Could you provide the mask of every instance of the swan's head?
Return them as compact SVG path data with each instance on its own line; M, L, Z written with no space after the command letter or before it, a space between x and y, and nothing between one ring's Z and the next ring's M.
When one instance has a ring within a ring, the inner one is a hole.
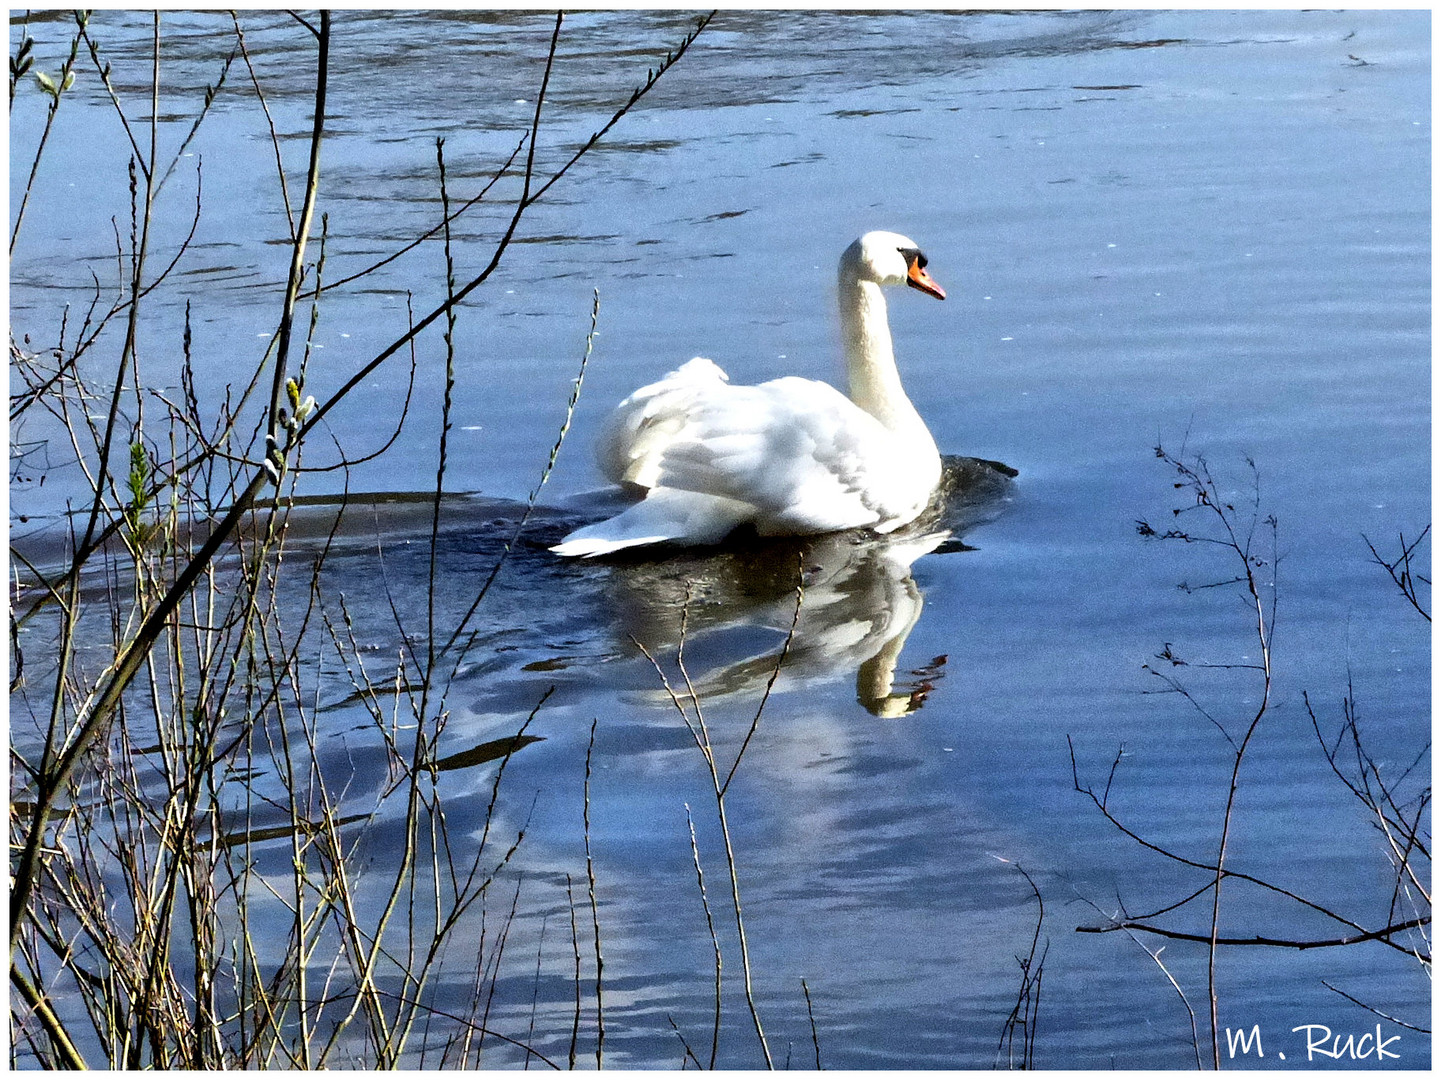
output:
M884 231L872 231L863 235L848 247L841 259L840 274L843 283L868 281L881 285L906 284L938 299L945 299L945 291L926 273L927 259L915 242L900 234Z

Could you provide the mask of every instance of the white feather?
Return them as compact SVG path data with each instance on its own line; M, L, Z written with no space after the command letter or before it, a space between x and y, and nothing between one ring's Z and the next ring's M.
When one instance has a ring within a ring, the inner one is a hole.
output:
M607 554L630 547L683 539L692 544L716 543L751 517L753 510L746 504L708 494L663 487L654 489L642 500L612 518L572 532L551 551L564 556L591 556Z

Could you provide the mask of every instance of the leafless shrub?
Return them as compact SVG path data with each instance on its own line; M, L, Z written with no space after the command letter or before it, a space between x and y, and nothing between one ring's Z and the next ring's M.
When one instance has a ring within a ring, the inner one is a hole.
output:
M12 339L12 428L41 413L65 438L89 490L61 565L27 564L12 593L12 1064L123 1068L390 1067L438 1056L450 1067L475 1067L488 1038L555 1066L527 1037L490 1029L489 1009L522 890L516 882L497 935L486 937L485 907L524 839L525 825L506 825L501 782L545 696L509 737L446 754L447 694L469 643L467 629L488 584L453 626L439 618L432 561L424 632L398 618L399 651L379 658L363 645L349 607L326 571L335 533L308 547L290 540L294 506L310 470L302 459L318 424L389 358L409 352L413 380L420 334L445 318L447 365L431 532L433 550L443 503L450 407L449 343L459 305L494 274L529 210L657 83L708 22L705 16L587 142L546 173L535 153L565 18L556 16L530 124L517 149L479 193L453 209L438 146L443 221L425 235L441 237L451 269L441 299L334 393L318 403L307 387L307 363L325 289L326 225L320 206L332 12L293 21L315 46L313 125L298 199L274 125L270 127L289 226L289 267L269 348L216 405L201 402L194 375L187 304L179 392L150 391L136 347L150 295L186 259L204 204L198 167L190 231L170 252L158 252L157 195L176 165L159 150L162 18L154 14L149 101L139 120L116 90L98 19L81 15L61 76L38 80L50 103L37 166L82 55L87 55L130 144L128 230L116 224L114 291L98 278L84 316L63 315L57 345L42 349ZM522 191L480 271L459 281L450 258L450 225L505 176ZM361 791L331 752L328 693L343 680L383 753L385 780ZM450 942L480 914L474 996L464 1016L442 1006L435 987ZM442 777L450 769L484 764L493 772L483 820L457 831L447 813ZM180 151L198 131L236 56L243 56L258 107L266 100L236 17L235 47L204 94ZM11 61L11 99L36 60L25 34ZM17 438L11 472L41 468L37 449ZM106 378L94 369L113 328L121 339ZM391 848L379 870L367 862L381 836ZM12 224L13 251L28 202ZM409 390L394 429L408 419Z
M1174 487L1186 501L1173 511L1174 525L1162 530L1143 520L1136 525L1144 540L1211 546L1223 551L1232 574L1218 580L1180 586L1189 593L1212 589L1233 590L1243 598L1259 662L1203 666L1238 671L1254 681L1257 705L1236 720L1216 713L1175 672L1191 665L1167 643L1157 657L1164 666L1145 665L1165 693L1175 694L1219 732L1230 752L1229 780L1214 853L1189 854L1173 850L1125 821L1112 809L1111 796L1125 747L1111 761L1104 785L1083 782L1073 743L1071 749L1073 784L1120 832L1158 856L1200 873L1204 883L1179 899L1149 905L1145 913L1133 913L1124 906L1103 925L1077 927L1083 933L1125 932L1203 944L1206 948L1211 1065L1221 1068L1216 971L1222 948L1246 946L1307 950L1377 942L1418 959L1429 969L1430 953L1424 930L1430 923L1429 894L1422 883L1429 878L1427 837L1423 835L1424 812L1429 804L1429 786L1408 801L1397 800L1394 786L1412 773L1386 779L1363 749L1348 695L1341 733L1328 743L1311 711L1312 720L1334 772L1363 802L1384 837L1396 876L1387 915L1380 927L1351 917L1261 877L1232 869L1227 858L1237 793L1248 748L1272 705L1272 630L1276 609L1277 519L1261 512L1260 486L1254 463L1247 461L1253 475L1252 497L1242 506L1224 495L1202 457L1184 460L1158 447L1155 454L1175 475ZM1262 891L1279 901L1315 912L1338 924L1342 932L1324 939L1221 934L1222 892L1227 882ZM1415 605L1410 559L1418 537L1393 564L1376 557ZM1161 924L1160 916L1188 912L1198 904L1207 908L1201 930L1185 930ZM1190 1013L1189 1000L1168 969L1160 965ZM1349 774L1341 766L1342 746L1354 767ZM1147 951L1159 965L1159 952Z

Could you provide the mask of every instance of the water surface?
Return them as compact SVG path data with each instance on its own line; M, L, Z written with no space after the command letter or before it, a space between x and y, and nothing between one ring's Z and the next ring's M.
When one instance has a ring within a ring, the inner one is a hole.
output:
M1155 962L1123 935L1075 934L1121 908L1151 912L1205 882L1122 837L1073 786L1070 736L1083 777L1101 785L1121 745L1113 805L1152 838L1204 860L1213 856L1231 759L1218 730L1141 668L1170 645L1214 714L1236 724L1256 702L1248 671L1199 666L1255 662L1245 609L1231 590L1180 591L1236 572L1211 551L1141 542L1136 520L1163 525L1185 498L1152 448L1203 455L1238 506L1253 498L1280 522L1274 702L1242 769L1232 863L1380 927L1390 898L1383 845L1322 758L1301 693L1333 730L1350 680L1376 760L1399 771L1427 744L1429 632L1371 559L1363 534L1387 552L1429 523L1429 14L1422 12L722 13L651 96L529 214L497 274L461 312L447 490L480 494L448 505L441 536L442 608L460 613L508 540L560 427L599 290L599 329L574 422L535 515L489 596L449 705L456 751L509 734L553 685L506 777L505 825L529 824L507 880L521 885L513 953L491 1024L523 1031L538 1000L545 1053L564 1058L570 1012L565 874L583 875L581 781L593 718L592 832L607 972L607 1065L678 1066L681 1032L707 1046L713 955L692 867L686 804L716 891L724 870L702 760L638 640L671 672L687 594L688 665L724 761L743 744L792 621L798 555L807 587L796 636L728 796L756 990L778 1063L813 1064L805 979L826 1067L948 1068L992 1066L1037 919L1028 870L1047 904L1036 1064L1049 1068L1194 1067L1187 1011ZM907 386L945 454L1005 461L1019 477L952 504L950 517L895 544L835 537L802 547L602 565L556 561L543 546L600 509L589 448L609 405L692 355L710 355L741 383L788 373L838 379L833 283L839 251L870 227L916 238L950 299L895 296L890 316ZM337 13L321 207L329 216L326 279L340 280L434 224L439 211L434 139L443 135L454 197L469 197L514 147L529 118L552 23L546 15ZM174 385L185 304L211 400L272 334L289 250L265 124L238 69L166 189L170 251L187 230L203 160L203 215L180 272L152 297L141 363L155 387ZM92 76L64 103L12 263L11 327L43 343L114 265L112 216L126 216L125 137ZM1269 1066L1304 1063L1298 1024L1362 1034L1378 1020L1322 983L1425 1027L1430 983L1415 960L1374 943L1309 951L1227 948L1218 965L1222 1025L1262 1028ZM538 151L543 167L564 160L694 22L688 13L618 12L568 17ZM407 290L423 312L444 297L440 249L430 244L325 299L307 385L321 399L405 329ZM365 643L393 658L399 635L375 582L407 613L423 610L423 527L389 518L328 563L329 582L355 600ZM351 491L424 491L435 477L442 344L423 337L416 397L395 449L349 474ZM242 17L293 170L309 126L308 39L277 13ZM163 134L177 143L232 42L221 15L170 13L163 20L169 76ZM30 419L11 438L44 444L50 468L12 467L11 534L52 524L80 488L55 432ZM401 408L404 362L379 373L331 417L330 432L353 455L379 445ZM372 808L386 769L377 736L337 705L333 769L359 812ZM1226 933L1324 939L1336 926L1236 887L1221 924ZM97 14L122 96L143 99L151 27L146 17ZM516 192L503 185L458 228L461 279L483 266ZM722 1065L761 1064L737 985L728 983ZM12 207L44 116L33 92L12 111ZM483 813L493 773L481 765L448 774L451 817ZM1173 941L1162 956L1203 1016L1205 949ZM1426 1067L1430 1036L1384 1023L1400 1067ZM66 24L31 21L41 67L58 68ZM395 822L381 815L361 848L382 860ZM343 481L322 472L301 490L334 495ZM521 1065L524 1056L497 1043L486 1063ZM464 964L440 994L468 992ZM1196 910L1173 927L1205 929Z

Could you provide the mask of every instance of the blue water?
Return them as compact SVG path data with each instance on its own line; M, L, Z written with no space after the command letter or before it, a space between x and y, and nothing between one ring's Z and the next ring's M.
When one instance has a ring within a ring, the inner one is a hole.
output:
M1042 890L1046 952L1035 1060L1041 1068L1194 1067L1188 1012L1158 965L1123 934L1075 934L1118 909L1153 912L1206 880L1125 839L1073 786L1069 735L1084 782L1102 785L1120 745L1112 808L1148 837L1205 862L1213 856L1232 758L1216 726L1142 670L1169 643L1198 699L1233 732L1256 707L1254 672L1200 667L1256 661L1247 610L1233 589L1177 590L1230 577L1236 569L1204 546L1142 542L1136 520L1167 527L1187 498L1153 448L1202 455L1243 514L1253 496L1279 522L1273 704L1246 755L1231 840L1230 863L1379 928L1392 895L1384 843L1323 760L1301 693L1334 734L1349 680L1372 754L1394 776L1426 746L1430 713L1429 629L1371 559L1363 535L1389 557L1430 522L1430 20L1428 12L1193 12L722 13L648 99L530 213L498 273L461 312L448 489L500 501L453 506L443 539L444 601L457 612L488 569L556 440L599 290L599 328L576 415L530 535L481 607L481 634L449 699L456 748L507 735L554 684L506 778L505 825L529 824L507 881L522 887L513 956L491 1025L524 1030L538 986L545 1053L564 1058L571 1009L564 874L583 878L581 782L591 719L598 719L590 813L606 959L607 1065L678 1067L677 1025L698 1051L708 1046L713 955L692 867L685 803L694 816L713 905L725 907L720 841L701 756L632 636L673 657L685 580L702 581L691 667L724 761L745 737L794 610L785 554L602 566L553 561L542 546L595 510L582 496L602 484L588 450L611 403L694 354L711 356L739 383L786 373L837 379L833 264L858 232L893 228L918 240L949 300L896 296L890 315L906 385L944 453L1004 461L1020 475L954 523L963 540L894 565L848 547L820 550L794 648L727 796L759 1006L777 1062L815 1063L801 978L809 989L825 1067L991 1067L1037 917L1019 862ZM514 146L530 114L551 23L545 15L399 15L339 12L320 208L330 213L326 279L338 281L432 224L438 215L434 138L443 134L454 196L469 197ZM140 353L147 380L174 385L183 305L193 303L194 352L212 401L269 340L288 257L269 141L240 68L165 191L170 250L191 224L195 163L204 160L203 212L191 252L152 303ZM53 339L60 303L86 304L91 272L114 274L112 216L126 220L125 137L92 76L66 98L12 262L12 330ZM1300 1024L1372 1032L1379 1018L1334 994L1322 980L1407 1023L1429 1026L1430 980L1414 957L1374 943L1320 950L1225 947L1217 964L1221 1025L1262 1031L1266 1067L1307 1064ZM694 20L686 13L617 12L569 17L538 160L559 163ZM431 244L324 301L307 386L320 400L405 328L407 289L422 313L443 298L443 259ZM351 490L424 491L434 480L442 345L429 334L403 435L392 452L351 472ZM278 14L244 18L281 133L308 132L307 37ZM164 134L177 143L230 44L220 15L174 13L163 20L176 74ZM11 533L46 525L81 488L54 431L29 418L11 441L47 440L51 471L12 466ZM400 414L407 362L400 356L332 416L330 431L354 455L379 446ZM1230 881L1221 932L1315 940L1341 935L1335 922ZM924 598L895 670L903 694L929 684L918 710L887 720L867 708L856 671ZM364 547L330 565L376 651L394 657L396 633ZM113 49L121 94L144 96L149 20L103 12L95 34ZM335 770L355 773L348 799L371 807L385 770L375 741L337 708ZM461 279L479 271L516 192L504 185L458 229ZM759 1066L729 930L723 1065ZM1205 948L1172 940L1161 957L1195 1009L1205 1051ZM44 110L32 91L12 111L12 219ZM396 525L381 532L392 591L415 612L421 570ZM493 773L478 767L447 777L451 817L483 813ZM1396 1068L1429 1065L1429 1036L1382 1021ZM41 67L58 68L65 24L33 23ZM1210 905L1196 904L1162 924L1202 933ZM360 849L382 858L388 837L384 814ZM337 473L304 479L306 493L335 493ZM464 963L440 995L468 992ZM1405 793L1430 785L1426 757ZM298 176L304 140L284 141ZM488 1064L522 1063L497 1043Z

